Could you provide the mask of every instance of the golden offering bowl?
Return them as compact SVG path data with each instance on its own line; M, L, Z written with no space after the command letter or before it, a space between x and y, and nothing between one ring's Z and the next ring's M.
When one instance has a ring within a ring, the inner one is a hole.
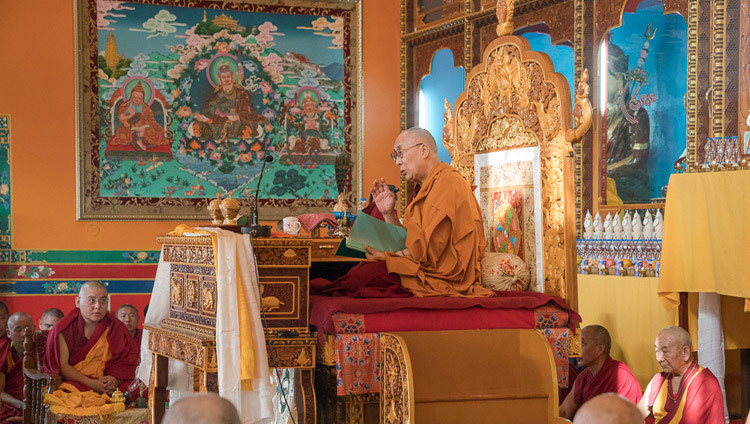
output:
M112 403L124 403L126 399L122 392L118 389L116 389L112 395L110 399L111 404Z

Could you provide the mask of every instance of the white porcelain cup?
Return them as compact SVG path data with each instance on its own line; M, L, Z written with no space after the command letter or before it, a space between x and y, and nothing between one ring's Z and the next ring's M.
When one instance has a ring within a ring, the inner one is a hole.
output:
M292 216L283 218L283 231L286 233L296 235L300 233L301 227L301 223L297 217Z

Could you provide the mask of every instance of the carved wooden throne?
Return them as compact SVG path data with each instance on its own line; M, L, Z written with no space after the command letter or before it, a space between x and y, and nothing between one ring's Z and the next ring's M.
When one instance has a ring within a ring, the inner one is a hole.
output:
M574 162L572 144L578 141L589 128L591 121L591 106L588 100L588 73L585 69L576 92L575 106L571 107L569 87L564 77L554 71L553 65L547 54L531 51L527 40L521 36L503 35L489 44L484 53L482 62L475 66L468 75L465 90L457 99L453 111L446 100L445 123L443 134L443 143L453 159L452 164L469 182L482 188L483 181L475 181L475 154L538 146L541 189L541 209L542 237L542 268L544 292L561 298L577 310L577 298L575 264L575 241ZM502 23L498 27L508 27Z

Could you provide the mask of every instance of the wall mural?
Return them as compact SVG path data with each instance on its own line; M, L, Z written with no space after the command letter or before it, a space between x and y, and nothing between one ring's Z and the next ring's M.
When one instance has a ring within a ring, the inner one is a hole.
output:
M81 22L78 29L95 26L95 37L88 37L90 55L78 63L84 80L89 72L91 86L80 85L84 111L81 117L86 122L86 101L94 102L89 112L98 116L99 124L81 132L80 151L83 168L79 218L180 219L205 216L205 199L219 195L243 198L254 196L264 158L271 156L259 193L262 207L331 207L339 192L334 173L335 157L357 155L352 136L353 112L352 8L340 8L291 7L249 4L219 4L209 1L192 2L185 8L180 1L148 4L88 0L84 6L93 9L96 22ZM343 190L351 193L359 161L353 160ZM274 215L286 214L276 209Z

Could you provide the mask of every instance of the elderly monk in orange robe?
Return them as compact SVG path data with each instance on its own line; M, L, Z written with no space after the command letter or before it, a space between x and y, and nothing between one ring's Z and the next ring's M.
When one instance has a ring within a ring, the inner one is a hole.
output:
M656 338L655 344L656 358L664 372L655 375L647 387L638 406L647 424L724 424L724 405L722 392L718 381L711 371L700 366L692 357L692 347L689 332L679 327L674 326L663 329Z
M134 377L135 369L139 362L139 349L133 337L123 323L107 310L108 294L106 287L98 281L88 281L82 285L78 296L75 301L76 308L60 320L49 333L47 350L44 360L44 371L51 374L61 373L64 381L69 382L82 390L93 390L97 392L111 394L118 387L124 394Z
M590 325L582 329L581 336L581 356L579 360L579 365L585 368L576 378L573 388L568 394L560 407L560 416L570 419L582 405L597 396L604 393L616 393L628 400L635 406L641 398L641 389L639 383L628 366L623 362L612 359L609 354L611 347L611 337L606 328L598 325Z
M10 342L0 348L0 401L2 405L0 412L0 421L13 417L23 416L23 389L24 385L23 376L23 345L26 329L34 330L33 320L29 315L23 312L16 312L7 321L7 332Z
M365 262L352 269L348 274L334 282L333 294L365 297L416 296L420 297L435 296L474 297L493 296L494 292L482 287L480 261L486 248L480 209L467 181L453 168L439 160L435 141L428 131L415 127L402 132L396 139L391 157L399 168L402 176L416 185L416 194L405 210L403 224L407 231L406 248L397 252L379 252L369 247L366 256L373 262ZM373 182L372 194L375 204L387 222L401 226L395 209L396 199L383 178Z

